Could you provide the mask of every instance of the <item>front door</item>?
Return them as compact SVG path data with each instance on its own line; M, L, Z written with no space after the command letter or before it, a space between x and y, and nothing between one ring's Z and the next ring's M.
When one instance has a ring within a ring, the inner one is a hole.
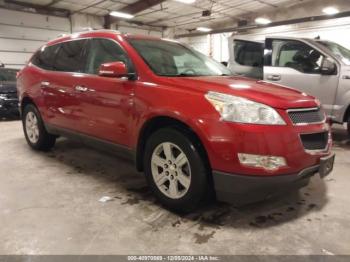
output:
M228 66L231 71L237 74L258 79L263 79L263 66L264 44L260 42L251 41L236 39L230 39L229 44L229 48L230 54Z
M126 64L130 72L134 71L132 64L127 54L118 43L110 39L96 38L89 40L88 55L85 72L86 73L80 82L82 90L77 90L81 106L82 113L88 120L84 129L87 130L88 134L95 137L125 146L129 146L130 142L130 124L133 110L135 81L124 78L98 76L99 66L104 63L120 61Z
M316 97L320 100L324 108L328 115L331 115L339 79L337 73L330 75L321 75L321 67L323 62L326 57L321 51L307 43L300 40L288 39L269 39L266 40L266 48L265 53L270 55L265 57L264 76L264 80L280 84L291 87Z

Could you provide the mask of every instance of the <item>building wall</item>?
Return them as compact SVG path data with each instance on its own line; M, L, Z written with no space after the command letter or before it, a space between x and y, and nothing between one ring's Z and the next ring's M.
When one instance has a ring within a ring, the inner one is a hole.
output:
M231 35L231 33L223 33L221 34L216 34L200 36L183 38L177 39L179 41L187 44L206 55L210 56L219 62L228 61L228 55L229 57L228 48L228 39Z
M247 34L235 35L235 37L243 38L249 40L263 40L267 36L282 36L299 37L314 38L320 36L321 39L333 41L338 43L350 49L350 16L345 18L333 19L321 21L304 23L292 25L281 26L261 29L253 31Z
M65 18L41 15L30 13L14 11L0 8L0 61L6 65L4 66L15 68L22 68L34 51L49 40L55 38L60 34L69 33L71 29L69 18Z
M187 43L201 52L212 57L218 61L227 61L229 56L228 49L228 38L232 35L236 38L251 40L264 40L266 36L280 36L299 37L314 38L320 36L321 39L333 41L338 43L349 49L350 49L350 17L345 17L347 18L332 19L321 21L303 23L297 24L251 30L247 33L241 34L237 34L227 33L183 38L177 40Z
M75 14L68 18L44 15L26 12L16 11L0 8L0 62L5 64L6 67L15 68L22 68L37 49L48 41L54 39L63 34L68 34L72 32L78 32L87 30L90 28L95 29L99 29L103 28L103 18L96 16L84 14ZM133 27L123 26L119 28L119 30L126 33L132 33L157 36L161 37L163 32L153 30L141 29Z

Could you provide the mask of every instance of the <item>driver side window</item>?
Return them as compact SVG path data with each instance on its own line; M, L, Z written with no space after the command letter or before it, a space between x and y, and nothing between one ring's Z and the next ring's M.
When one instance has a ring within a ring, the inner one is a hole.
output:
M97 76L101 64L112 62L118 62L116 61L124 62L128 69L129 73L135 72L133 66L126 52L116 43L111 40L107 39L100 38L90 39L88 59L86 66L86 73L91 74L96 74Z
M274 40L272 47L273 49L272 66L279 67L285 67L292 68L300 72L308 74L319 74L322 64L324 57L321 53L308 45L304 43L298 41L290 40Z

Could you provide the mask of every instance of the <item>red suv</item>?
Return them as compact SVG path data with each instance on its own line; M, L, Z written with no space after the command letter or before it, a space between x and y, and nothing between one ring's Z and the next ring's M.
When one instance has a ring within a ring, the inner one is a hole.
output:
M137 169L144 172L150 187L158 199L169 208L182 211L188 211L194 208L211 192L215 192L217 199L240 204L263 199L288 188L305 186L311 176L318 173L323 177L331 172L335 156L331 153L331 135L318 101L313 97L295 90L264 82L231 75L227 68L187 46L174 41L143 36L123 35L115 31L100 30L69 35L50 42L35 53L28 64L18 75L18 89L25 137L29 145L35 150L47 150L53 147L58 136L67 136L127 155L134 159Z

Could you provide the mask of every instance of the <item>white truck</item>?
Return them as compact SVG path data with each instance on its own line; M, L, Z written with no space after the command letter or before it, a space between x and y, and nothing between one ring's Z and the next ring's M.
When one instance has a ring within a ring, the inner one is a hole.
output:
M315 39L283 37L269 37L262 41L252 41L240 39L233 37L229 39L229 50L230 54L228 63L228 67L237 74L272 82L294 88L317 97L321 102L326 113L334 123L342 124L347 123L348 132L350 136L350 51L337 43Z

